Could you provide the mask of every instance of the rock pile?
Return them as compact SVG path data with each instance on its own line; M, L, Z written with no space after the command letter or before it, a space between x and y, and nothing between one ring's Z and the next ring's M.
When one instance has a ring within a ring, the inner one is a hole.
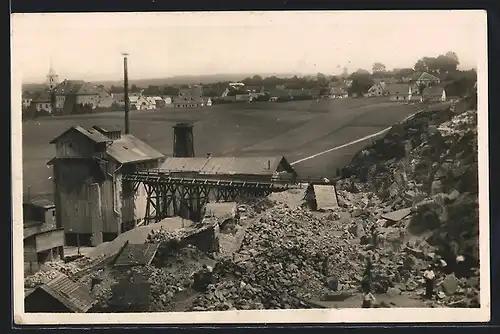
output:
M162 259L163 263L156 262L155 265L140 267L135 267L131 270L137 275L145 279L152 284L151 289L152 303L150 307L150 311L157 312L173 311L177 300L182 298L178 295L185 296L193 293L192 288L194 281L193 275L202 268L203 263L208 260L208 256L193 246L189 245L180 250L172 253L169 256Z
M48 271L39 271L34 274L29 276L25 278L24 283L24 287L27 288L33 288L43 284L47 283L56 277L60 274L60 272L56 270L50 270Z
M213 268L218 281L210 289L208 293L200 296L193 304L189 310L259 309L308 308L303 299L318 298L331 291L330 287L336 290L349 290L354 288L356 279L360 279L361 268L354 261L357 256L356 247L342 239L334 223L324 218L317 218L312 213L300 208L288 208L284 205L279 205L265 212L260 219L247 228L241 249L233 258L221 261ZM331 281L339 281L336 286L332 286Z

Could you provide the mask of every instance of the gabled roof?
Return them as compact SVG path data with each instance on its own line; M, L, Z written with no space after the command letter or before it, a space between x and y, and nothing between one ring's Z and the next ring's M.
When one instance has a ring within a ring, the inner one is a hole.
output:
M23 91L22 94L22 98L25 99L31 99L35 98L37 94L32 92L27 91Z
M418 77L418 81L434 81L439 82L440 80L439 78L426 72L423 72L419 78Z
M39 92L34 96L32 101L35 103L44 103L51 102L52 98L51 97L51 93L47 91L41 91L43 92Z
M115 139L107 148L106 153L116 161L123 164L128 163L134 163L159 159L164 158L164 155L131 134L123 134L120 139Z
M436 86L430 86L425 88L422 95L425 96L442 96L444 89L444 88L438 85L434 85Z
M409 93L410 85L411 84L403 83L397 83L393 84L388 84L386 87L386 91L391 95L406 95Z
M111 140L105 136L95 129L86 129L80 126L73 126L55 138L51 141L50 140L50 144L54 144L55 143L62 137L66 135L70 132L74 132L75 131L85 136L92 141L96 143L108 142Z
M85 288L79 284L72 281L65 274L59 274L56 278L37 288L44 291L51 296L67 307L67 308L76 313L84 313L91 309L97 302L97 300L93 298Z
M76 94L78 91L80 87L85 82L82 80L64 80L55 87L54 91L56 95L63 95Z
M412 81L416 81L417 80L421 77L422 73L423 72L415 72L408 77L406 78Z
M167 158L160 169L170 172L190 172L213 175L215 174L224 175L273 175L281 163L285 163L288 169L293 170L292 168L283 156L275 156L271 157L225 157L195 158Z

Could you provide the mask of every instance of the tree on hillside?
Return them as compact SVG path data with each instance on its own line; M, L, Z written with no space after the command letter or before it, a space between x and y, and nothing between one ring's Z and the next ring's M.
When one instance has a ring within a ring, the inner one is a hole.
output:
M317 73L316 78L316 82L319 87L322 87L327 85L327 80L326 76L322 73Z
M475 70L471 70L467 71L458 71L450 73L446 76L446 80L448 83L445 88L448 96L456 96L461 97L470 96L474 94L474 85L477 80L477 74Z
M369 72L365 70L360 69L350 75L349 77L352 81L352 85L348 89L349 96L354 94L358 96L362 96L363 94L367 93L369 89L374 83L372 76Z
M162 95L174 96L178 95L179 91L179 89L175 87L171 86L165 86L163 87L162 88Z
M423 57L417 61L414 67L415 71L420 72L427 72L436 75L440 75L449 73L457 70L459 63L458 57L455 52L450 51L443 55L439 55L436 57Z
M378 73L385 73L387 70L385 65L379 62L375 62L372 67L372 70L373 74Z
M395 68L396 69L393 69L392 74L395 78L402 79L400 78L406 77L412 75L415 71L414 69L410 68Z
M157 96L161 95L162 91L159 86L155 85L150 85L143 91L143 95L148 96Z
M330 78L330 82L334 82L335 83L340 81L340 78L338 76L332 75Z

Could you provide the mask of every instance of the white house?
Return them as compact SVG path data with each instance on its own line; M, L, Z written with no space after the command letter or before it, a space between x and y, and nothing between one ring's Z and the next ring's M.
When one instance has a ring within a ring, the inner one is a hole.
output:
M390 84L386 85L386 90L392 101L404 101L415 100L414 96L418 96L418 88L416 85L408 83L399 83L395 84Z
M368 91L367 95L370 97L378 96L382 96L385 95L386 91L386 84L383 82L378 82L380 83L375 83Z
M447 99L445 90L442 86L436 85L432 86L431 86L424 88L422 96L423 100L431 102L443 102Z

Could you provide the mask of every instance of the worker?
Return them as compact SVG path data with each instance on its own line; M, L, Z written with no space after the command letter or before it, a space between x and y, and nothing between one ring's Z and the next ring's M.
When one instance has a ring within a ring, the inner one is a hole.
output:
M378 233L376 224L373 224L371 228L371 234L373 249L376 249L378 244Z
M369 284L365 283L363 283L362 286L363 295L362 304L362 308L371 308L372 306L375 302L376 301L375 298L371 292L371 288Z
M435 278L435 274L433 270L433 266L429 265L427 269L424 273L425 285L426 290L426 294L425 294L428 299L432 299L434 292Z

